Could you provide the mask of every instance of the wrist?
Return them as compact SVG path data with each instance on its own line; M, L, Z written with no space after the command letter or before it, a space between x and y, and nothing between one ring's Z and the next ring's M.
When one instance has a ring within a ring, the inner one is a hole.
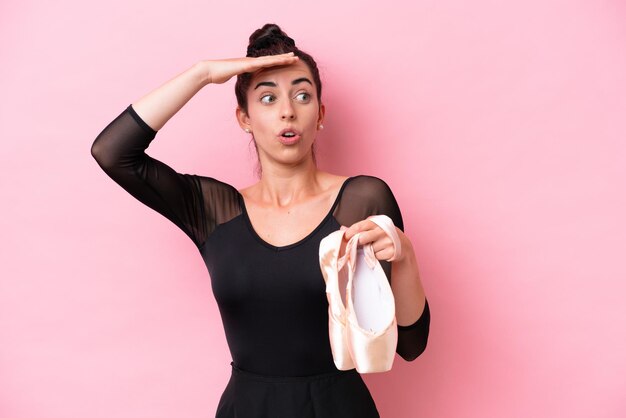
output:
M207 84L211 84L211 80L210 75L208 68L208 61L202 60L194 64L192 68L196 74L202 87L206 86Z
M397 227L397 231L399 238L401 246L401 257L393 261L402 264L406 263L410 258L415 256L413 247L411 242L405 234Z

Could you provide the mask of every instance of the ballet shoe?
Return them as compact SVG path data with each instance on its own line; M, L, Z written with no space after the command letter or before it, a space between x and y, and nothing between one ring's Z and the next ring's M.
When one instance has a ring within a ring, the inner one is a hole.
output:
M394 296L385 273L375 256L371 243L358 249L359 233L355 234L347 243L344 256L339 257L339 251L345 230L339 230L328 235L320 242L320 264L326 284L326 292L329 303L329 336L335 365L340 371L356 368L359 373L385 372L392 368L398 338ZM397 259L401 251L399 238L391 219L385 215L374 215L367 218L382 228L392 240L395 250L390 262ZM346 266L348 270L348 280L346 288L346 304L342 299L339 288L339 275Z
M349 351L358 373L370 373L385 372L391 370L395 356L398 337L397 323L395 315L395 299L388 279L374 253L373 246L368 244L358 248L358 240L359 232L351 238L346 247L346 256L349 267L346 294L346 336ZM385 215L376 215L367 218L381 227L391 237L396 251L390 260L397 260L400 249L399 238L390 218ZM340 258L339 263L340 268L343 261Z
M344 230L337 230L326 236L320 241L319 254L320 267L326 284L326 294L329 305L328 309L329 327L329 336L331 349L334 362L338 370L349 370L355 368L348 347L346 331L346 313L339 286L339 275L340 269L337 268L340 248L344 235Z

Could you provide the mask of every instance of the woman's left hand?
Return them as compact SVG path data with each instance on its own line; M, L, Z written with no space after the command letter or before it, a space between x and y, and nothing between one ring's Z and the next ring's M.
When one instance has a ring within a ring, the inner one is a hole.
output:
M367 219L355 223L348 228L342 225L340 229L345 230L343 247L355 234L360 233L358 241L358 245L364 245L372 242L374 252L377 259L385 261L389 260L394 256L395 252L394 246L391 238L375 223ZM394 226L399 236L401 247L405 247L407 238L403 232L398 228ZM392 261L399 262L403 260L405 252L399 249L400 253L400 257Z

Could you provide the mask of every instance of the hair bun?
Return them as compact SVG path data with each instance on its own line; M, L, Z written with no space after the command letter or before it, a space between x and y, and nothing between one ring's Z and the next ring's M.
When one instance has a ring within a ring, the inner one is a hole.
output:
M255 51L270 48L277 44L285 44L291 47L295 48L295 41L284 32L281 29L278 25L269 23L264 25L261 29L257 29L249 38L249 45L247 49L247 56L249 56Z

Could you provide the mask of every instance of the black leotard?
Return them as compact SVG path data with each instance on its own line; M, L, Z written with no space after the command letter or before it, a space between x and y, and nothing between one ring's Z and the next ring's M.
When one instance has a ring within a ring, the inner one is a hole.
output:
M176 172L169 166L144 153L157 133L129 106L99 134L92 145L91 153L105 173L137 199L163 215L179 227L197 246L210 274L212 290L220 312L233 361L241 368L255 373L282 376L303 376L335 370L330 347L328 328L328 304L318 253L321 239L342 225L349 226L374 214L387 214L397 227L404 230L401 213L390 188L382 179L367 175L357 175L345 180L331 209L314 231L296 243L279 247L267 243L255 232L248 217L242 196L233 186L213 178ZM407 361L412 361L425 350L429 331L430 314L427 302L423 314L413 325L398 327L397 353ZM391 281L391 262L380 261L384 270Z

